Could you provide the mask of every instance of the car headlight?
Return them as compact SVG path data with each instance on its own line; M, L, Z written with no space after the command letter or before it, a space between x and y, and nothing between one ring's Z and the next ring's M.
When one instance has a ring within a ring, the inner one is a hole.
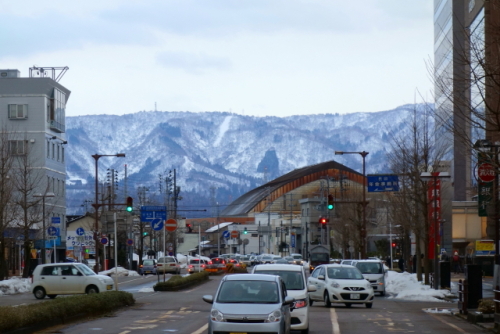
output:
M372 289L372 287L370 283L368 282L367 281L366 287L368 290Z
M377 283L383 285L384 283L383 284L384 278L382 277L378 279L377 278Z
M266 322L279 322L281 319L282 315L281 310L277 309L269 314Z
M220 322L224 322L224 316L221 312L216 309L212 309L210 315L212 321Z
M339 288L340 286L336 281L332 281L330 285L334 288Z

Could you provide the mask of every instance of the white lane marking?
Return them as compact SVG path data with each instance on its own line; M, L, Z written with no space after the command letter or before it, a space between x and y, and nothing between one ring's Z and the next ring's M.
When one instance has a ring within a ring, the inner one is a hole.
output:
M330 310L331 316L332 328L333 334L340 334L340 332L337 315L334 308L331 308Z
M206 324L199 329L194 332L190 333L193 334L200 334L204 332L206 329L207 331L208 325L209 324Z

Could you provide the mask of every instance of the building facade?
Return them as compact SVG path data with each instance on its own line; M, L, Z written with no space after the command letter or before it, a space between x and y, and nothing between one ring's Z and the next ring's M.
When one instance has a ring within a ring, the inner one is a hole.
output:
M0 110L4 111L0 115L1 132L6 139L4 144L8 146L8 154L13 163L9 178L17 180L15 199L22 195L25 203L33 203L24 213L16 207L17 203L10 203L17 216L9 221L3 235L18 239L23 237L14 235L20 226L31 228L34 235L32 242L32 257L40 257L44 238L46 251L45 263L65 258L66 195L65 186L66 177L65 150L67 143L65 133L65 112L70 93L68 89L57 82L68 68L50 68L31 68L29 77L21 77L19 69L0 70ZM19 262L9 264L9 270L18 269L17 264L24 266L22 257ZM24 188L19 185L24 172ZM21 247L19 255L27 249ZM53 253L54 247L57 255L54 259ZM42 232L45 225L45 233Z

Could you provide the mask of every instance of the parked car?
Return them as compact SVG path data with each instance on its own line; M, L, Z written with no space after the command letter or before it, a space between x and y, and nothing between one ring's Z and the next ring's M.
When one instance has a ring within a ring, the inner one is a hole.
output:
M316 286L312 285L308 285L304 268L302 265L276 264L268 264L264 265L258 265L253 268L252 273L255 274L267 274L280 276L284 282L287 290L287 294L295 299L293 306L293 310L291 314L291 329L299 331L304 334L309 333L309 306L310 306L308 293L316 290Z
M156 275L157 273L157 263L155 259L144 259L142 265L139 266L139 274L142 275L152 274Z
M291 321L291 306L296 299L288 295L284 282L279 276L256 274L240 274L236 275L227 275L222 278L215 296L208 295L203 296L203 300L212 305L208 320L208 334L221 333L254 333L261 332L282 334L290 333Z
M370 283L374 291L375 292L379 292L381 296L385 295L386 288L385 279L387 273L381 260L355 260L352 265L358 268L362 274Z
M177 260L174 256L164 256L166 257L162 257L157 260L157 274L171 273L176 274L180 274L181 268L180 270L180 265Z
M204 259L196 259L196 258L190 260L188 265L187 268L188 273L192 274L193 273L204 271L207 267L208 263L208 261Z
M372 308L374 297L374 292L372 286L363 276L359 270L353 266L334 264L318 265L308 279L309 284L316 285L316 291L308 293L312 305L314 301L323 301L326 307L330 307L332 303L343 303L346 307L350 307L354 304L363 304L368 308Z
M54 298L58 295L79 294L89 294L110 291L114 289L114 281L108 276L97 274L87 266L81 263L56 263L39 265L34 269L32 277L32 292L37 299L44 299L46 295L50 298Z

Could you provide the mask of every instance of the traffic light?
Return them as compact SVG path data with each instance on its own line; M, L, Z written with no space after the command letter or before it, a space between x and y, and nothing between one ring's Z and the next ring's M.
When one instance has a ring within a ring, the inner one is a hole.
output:
M328 201L327 206L328 210L333 210L334 208L334 199L333 195L328 195Z
M320 217L319 222L320 224L324 226L326 225L328 221L327 218L323 217Z
M149 233L145 231L144 233L143 231L143 236L147 236L148 234Z
M394 241L392 244L393 249L395 246L396 248L396 243Z
M248 233L247 228L248 227L245 227L243 233L243 234L247 234Z
M133 210L133 198L129 196L128 198L127 196L126 205L126 211L128 212L132 212Z

